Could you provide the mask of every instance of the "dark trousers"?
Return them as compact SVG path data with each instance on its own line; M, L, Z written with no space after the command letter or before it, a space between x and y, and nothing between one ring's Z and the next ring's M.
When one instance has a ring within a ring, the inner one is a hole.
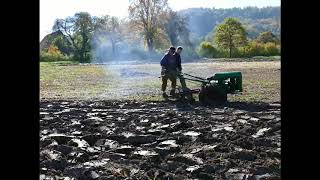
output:
M184 75L178 74L177 77L179 78L182 89L182 90L186 90L187 88L185 80L183 76Z
M167 86L167 80L169 79L171 82L171 91L174 91L176 87L177 72L175 71L167 71L162 77L162 91L165 91Z

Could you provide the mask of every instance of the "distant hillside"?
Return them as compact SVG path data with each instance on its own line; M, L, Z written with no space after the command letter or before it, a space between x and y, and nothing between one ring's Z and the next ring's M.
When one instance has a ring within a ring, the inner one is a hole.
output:
M248 36L251 38L257 37L260 32L265 31L272 31L275 35L280 36L280 7L267 7L263 8L251 7L245 8L233 8L229 9L201 8L192 8L184 10L179 11L178 13L183 16L188 18L189 26L191 33L195 39L200 39L205 37L208 35L212 35L214 27L223 21L226 17L232 17L239 18L240 20L245 26L248 32Z

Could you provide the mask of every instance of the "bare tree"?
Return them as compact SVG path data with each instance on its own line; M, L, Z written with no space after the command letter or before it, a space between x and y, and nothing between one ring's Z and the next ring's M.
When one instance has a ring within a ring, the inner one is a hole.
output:
M95 34L99 36L98 40L110 40L112 48L112 53L114 57L116 53L116 48L117 44L123 40L122 37L122 31L120 27L120 22L118 18L116 17L111 17L107 15L100 18L96 18L95 21Z
M141 32L147 45L149 52L153 51L154 49L154 43L155 38L158 33L160 28L163 23L163 19L161 19L161 15L165 13L169 9L168 5L167 0L132 0L130 5L129 8L129 12L130 18L132 22L132 28Z
M178 13L171 10L166 14L165 20L166 19L164 26L166 33L168 36L172 45L176 47L179 43L184 45L185 46L192 47L192 43L190 42L189 35L190 32L188 28L187 29L188 23L187 18L182 16L178 15Z

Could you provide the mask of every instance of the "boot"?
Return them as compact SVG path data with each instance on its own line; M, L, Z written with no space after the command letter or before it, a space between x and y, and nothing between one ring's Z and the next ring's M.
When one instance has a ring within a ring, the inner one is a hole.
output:
M168 99L168 96L164 91L162 94L162 97L166 99L167 97Z
M171 90L170 92L170 96L175 96L175 90Z

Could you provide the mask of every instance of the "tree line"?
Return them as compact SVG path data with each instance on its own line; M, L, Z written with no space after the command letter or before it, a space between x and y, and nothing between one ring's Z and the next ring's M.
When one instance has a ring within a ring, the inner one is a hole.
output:
M227 9L205 8L192 8L184 10L179 11L178 14L188 19L188 27L192 33L194 37L193 41L208 35L211 36L213 32L212 31L217 25L223 22L225 18L231 17L238 18L242 22L245 27L250 38L256 38L260 32L266 31L270 31L274 34L278 36L280 35L280 7L266 7L262 8L252 7L248 7L244 8L231 8Z
M93 57L92 50L94 47L106 41L111 44L112 50L112 55L115 56L117 52L117 47L120 43L137 45L138 44L147 49L147 53L159 53L163 54L163 51L171 45L180 45L182 44L187 47L192 45L189 39L189 32L187 26L186 19L180 16L169 8L167 0L136 0L131 2L130 6L128 7L129 15L129 19L120 19L116 17L112 17L107 15L102 17L95 17L86 12L80 12L75 14L74 16L56 20L53 27L54 32L60 32L64 35L59 40L55 40L53 45L61 49L68 47L68 53L61 53L64 55L72 55L72 58L80 62L90 62ZM48 53L47 49L43 54Z
M275 56L280 55L280 39L275 35L271 31L261 32L257 38L251 39L247 37L247 31L239 20L235 18L227 18L214 29L214 36L212 41L202 41L198 49L198 54L202 57L214 58L223 57L230 57L228 58L237 57L242 57L265 56Z
M189 17L183 15L170 9L167 0L132 0L128 9L129 15L129 19L121 19L107 15L100 17L92 16L86 12L81 12L77 13L73 16L62 19L56 19L52 29L56 33L54 37L49 40L49 45L45 46L40 53L40 60L44 61L65 60L73 60L81 62L90 62L94 59L103 59L107 53L109 60L117 57L131 46L130 51L125 53L132 55L136 54L141 58L148 58L148 55L154 54L162 57L165 50L171 45L176 46L180 45L184 47L185 57L220 57L227 56L231 57L242 56L250 56L253 48L263 46L263 48L272 49L274 45L260 40L254 41L247 38L247 30L238 19L226 18L224 22L211 31L217 34L211 35L214 40L203 39L197 43L192 40L192 33L190 30ZM268 32L260 38L272 36L276 38L272 32ZM103 51L107 48L102 44L107 44L111 51ZM275 46L279 46L279 42L275 42ZM229 33L233 33L232 37Z

